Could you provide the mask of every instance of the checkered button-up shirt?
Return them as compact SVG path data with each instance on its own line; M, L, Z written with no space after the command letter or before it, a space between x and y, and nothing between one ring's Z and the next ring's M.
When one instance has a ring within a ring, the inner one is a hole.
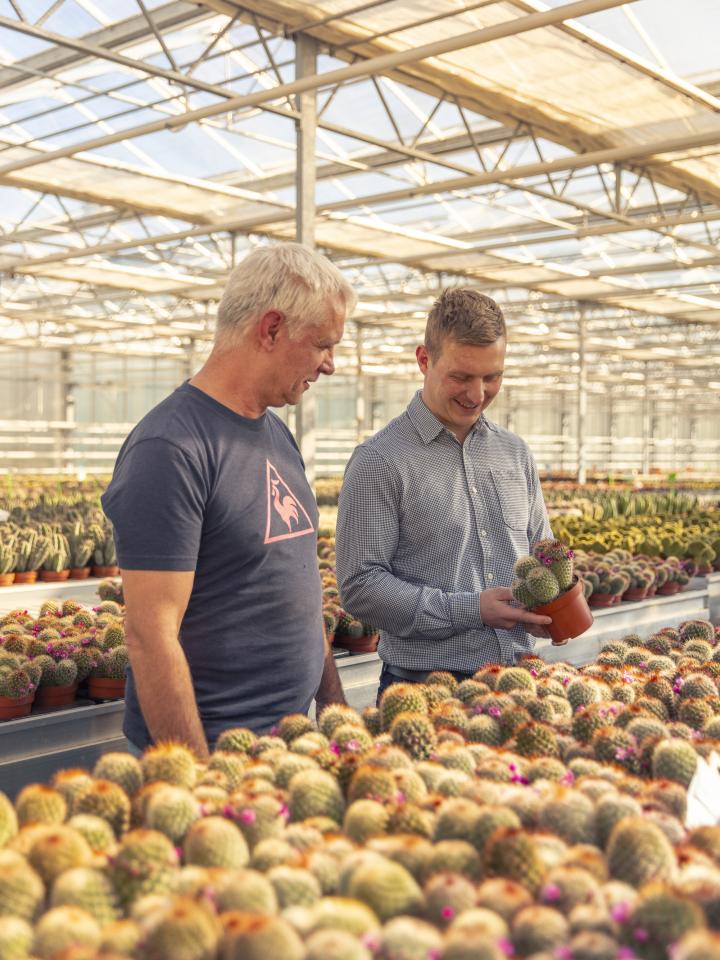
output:
M534 640L521 626L508 631L484 626L480 613L479 593L485 589L512 584L515 559L529 552L532 543L552 535L533 457L524 440L481 417L462 445L428 409L418 391L405 412L356 449L348 465L340 497L336 541L338 583L343 606L357 618L381 628L379 654L386 663L407 670L445 669L470 673L484 663L510 663L533 647Z

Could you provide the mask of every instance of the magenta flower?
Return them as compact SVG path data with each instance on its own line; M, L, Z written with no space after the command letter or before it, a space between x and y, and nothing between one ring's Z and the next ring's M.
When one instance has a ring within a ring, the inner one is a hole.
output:
M616 954L616 960L633 960L637 956L631 946L621 946L618 950Z
M257 818L256 812L251 809L247 808L240 811L240 819L243 823L250 824L255 822Z
M569 945L559 945L554 951L554 957L558 960L571 960L572 956L572 950Z
M338 743L333 739L329 744L328 749L335 755L339 756L341 752L341 749Z
M501 938L497 940L497 945L500 950L505 956L510 957L514 956L515 951L514 947L511 941L506 938Z
M562 895L562 891L558 885L554 883L550 883L545 886L541 892L541 896L544 901L549 903L554 902L560 899Z
M451 906L448 905L443 908L441 912L441 916L446 920L451 920L455 916L456 910Z
M351 752L356 752L360 750L360 745L358 740L353 738L353 739L349 740L346 745L346 749Z
M614 905L613 905L610 911L611 918L616 922L622 924L628 920L632 912L631 905L626 901L621 901Z
M490 716L496 718L500 716L502 712L498 706L491 706L488 711Z
M633 938L639 943L644 943L648 941L649 937L648 931L644 928L638 927L633 932Z

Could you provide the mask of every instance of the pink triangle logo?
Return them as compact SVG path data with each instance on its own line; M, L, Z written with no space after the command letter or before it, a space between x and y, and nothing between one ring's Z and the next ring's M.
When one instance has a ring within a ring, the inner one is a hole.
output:
M315 529L309 516L299 500L293 493L272 464L267 459L267 513L266 530L264 543L267 544L313 533Z

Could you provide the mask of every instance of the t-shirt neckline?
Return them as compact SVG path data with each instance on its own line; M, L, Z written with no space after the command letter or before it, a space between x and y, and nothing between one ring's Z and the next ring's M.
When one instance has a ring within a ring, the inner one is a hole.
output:
M185 380L177 389L192 396L210 408L216 413L247 429L261 431L267 422L268 412L266 411L257 418L246 417L234 411L202 390L191 384L189 380Z

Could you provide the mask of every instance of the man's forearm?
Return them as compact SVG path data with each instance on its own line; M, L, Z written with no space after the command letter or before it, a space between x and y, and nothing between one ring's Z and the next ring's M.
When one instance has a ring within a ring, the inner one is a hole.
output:
M208 759L209 751L199 714L186 658L176 638L154 634L152 638L142 637L131 629L125 634L134 680L141 709L150 734L154 741L172 740L184 742L194 751L200 760Z
M319 687L315 697L318 710L330 703L338 703L345 704L346 700L331 647L326 640L325 645L325 656L323 673Z

